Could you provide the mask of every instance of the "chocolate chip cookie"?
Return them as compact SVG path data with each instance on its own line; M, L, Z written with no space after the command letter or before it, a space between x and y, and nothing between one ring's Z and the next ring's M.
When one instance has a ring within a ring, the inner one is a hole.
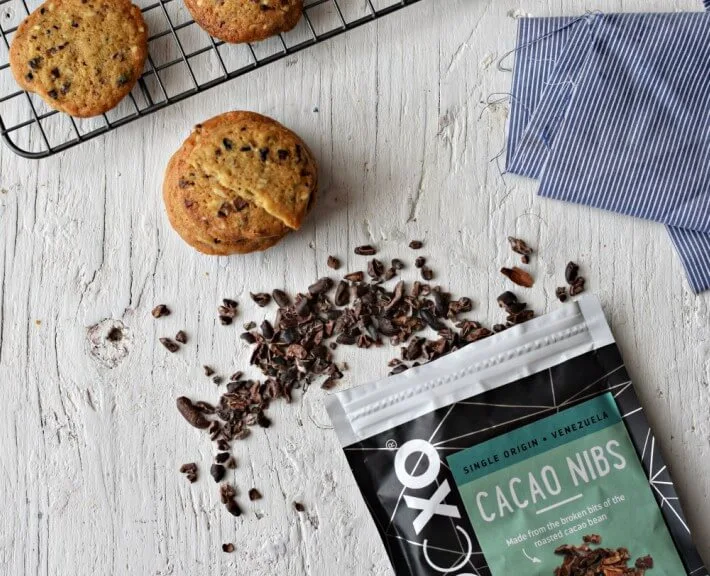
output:
M233 43L255 42L294 28L301 17L303 10L303 0L185 0L186 5L196 22L211 35L226 42Z
M142 72L147 52L147 28L139 8L127 0L47 0L22 22L13 38L10 50L10 64L15 79L23 89L36 93L54 108L77 117L89 117L101 114L116 106L131 90Z
M230 112L216 117L198 126L171 159L166 170L163 193L167 214L173 227L186 242L203 253L221 255L259 251L273 246L292 230L299 228L313 204L317 183L317 167L307 146L292 132L270 118L249 112Z

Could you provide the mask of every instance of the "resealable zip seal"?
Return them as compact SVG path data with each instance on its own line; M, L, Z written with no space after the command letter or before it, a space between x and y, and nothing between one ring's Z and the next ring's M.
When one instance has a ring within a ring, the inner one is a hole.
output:
M325 401L326 408L342 446L348 446L438 409L502 386L614 342L599 301L595 296L585 295L576 302L568 304L556 311L516 326L459 350L433 363L410 369L400 374L331 395Z

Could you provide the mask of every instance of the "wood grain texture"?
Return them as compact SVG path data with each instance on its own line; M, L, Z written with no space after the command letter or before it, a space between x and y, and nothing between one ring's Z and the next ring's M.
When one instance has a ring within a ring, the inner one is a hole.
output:
M16 575L153 575L236 574L308 576L392 574L379 539L329 426L320 389L312 388L300 403L272 407L273 428L237 446L236 482L247 514L237 520L225 514L207 470L212 452L207 438L184 423L173 406L179 394L216 400L216 387L202 375L200 365L210 364L227 374L246 365L249 351L238 341L238 327L220 327L214 308L223 296L240 299L243 320L265 316L248 298L248 292L280 286L294 293L325 273L328 254L339 255L349 270L362 265L351 249L361 243L377 243L385 257L414 258L406 246L412 238L422 238L439 283L476 300L476 317L493 321L499 313L493 300L506 284L494 270L512 261L504 237L517 233L539 249L531 267L539 282L528 298L537 310L551 310L567 259L580 260L592 291L599 294L675 477L702 554L710 562L710 295L693 296L663 226L537 198L533 182L501 175L494 159L503 147L508 104L485 105L490 94L508 91L511 77L496 70L495 61L514 45L517 17L603 11L698 9L695 0L480 0L425 0L421 4L215 89L54 158L34 164L0 149L0 474L4 520L0 525L0 573ZM226 110L242 108L270 114L307 140L321 166L322 198L305 228L265 254L216 259L195 254L169 228L160 197L163 168L193 124ZM383 376L391 350L337 352L351 367L345 386ZM186 329L191 343L170 356L156 339ZM190 486L176 470L190 460L200 463L203 480ZM156 322L149 312L156 303L168 303L174 314ZM106 344L105 333L116 325L126 334L120 343ZM265 497L254 505L244 496L252 485ZM223 542L236 542L234 555L221 552ZM304 515L293 512L294 499L307 505Z

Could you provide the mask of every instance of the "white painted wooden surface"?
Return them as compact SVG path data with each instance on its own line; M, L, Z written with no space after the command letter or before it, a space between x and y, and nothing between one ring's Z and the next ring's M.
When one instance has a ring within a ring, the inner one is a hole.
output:
M476 300L476 317L493 320L499 314L493 300L505 284L495 270L512 259L503 239L512 232L528 239L540 250L532 265L539 282L529 299L539 311L555 308L554 292L568 258L582 261L591 289L600 296L677 481L702 554L710 562L710 295L693 296L662 226L536 198L532 181L500 176L493 159L503 147L507 104L484 108L489 94L508 91L510 76L496 71L495 60L513 46L517 16L579 13L585 10L697 9L697 0L488 0L426 0L419 5L218 88L53 159L34 163L0 149L0 490L4 518L0 524L0 573L10 575L155 575L236 574L308 576L391 574L387 559L321 406L322 391L313 387L300 404L273 406L274 428L236 447L240 465L235 477L247 514L237 520L225 514L207 472L212 447L206 437L187 426L173 407L178 394L215 400L218 392L198 368L208 362L227 374L246 365L248 352L238 339L239 327L225 328L214 321L218 299L228 296L241 300L242 320L264 316L248 299L248 292L278 286L294 292L324 273L327 254L339 255L351 270L363 262L352 255L353 246L372 241L388 256L412 257L405 244L422 237L439 282ZM215 259L192 252L169 228L160 196L163 167L192 125L215 114L240 107L269 114L293 128L308 141L321 162L322 199L305 229L263 255ZM388 351L342 354L351 366L347 386L384 375ZM178 354L169 356L156 340L185 328L192 341ZM201 464L203 480L191 486L176 471L187 460ZM107 344L103 337L113 324L126 327L121 344ZM149 312L160 301L170 305L173 315L156 323ZM243 493L253 484L265 494L263 501L250 505ZM294 499L305 502L309 513L299 516L291 510ZM223 554L221 543L236 542L236 554Z

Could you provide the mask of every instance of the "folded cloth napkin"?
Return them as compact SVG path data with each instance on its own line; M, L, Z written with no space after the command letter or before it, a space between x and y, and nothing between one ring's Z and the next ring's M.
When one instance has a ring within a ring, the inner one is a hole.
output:
M512 93L508 146L508 171L541 179L541 195L648 218L672 225L670 232L688 274L692 288L698 292L710 287L710 234L710 152L710 15L700 14L589 15L577 18L521 19Z

